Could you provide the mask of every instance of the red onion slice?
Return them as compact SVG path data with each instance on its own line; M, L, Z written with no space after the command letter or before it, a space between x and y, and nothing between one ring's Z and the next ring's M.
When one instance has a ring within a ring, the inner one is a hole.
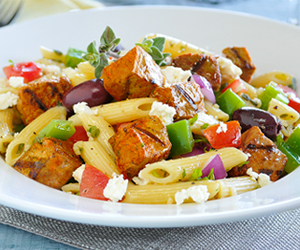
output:
M216 180L219 179L224 179L227 175L224 165L219 154L217 154L213 156L205 163L205 166L202 171L202 178L207 177L213 167L214 170L214 175Z
M201 91L206 99L214 104L215 102L216 104L216 99L211 85L207 80L205 77L198 75L194 75L192 76L194 80L200 87Z

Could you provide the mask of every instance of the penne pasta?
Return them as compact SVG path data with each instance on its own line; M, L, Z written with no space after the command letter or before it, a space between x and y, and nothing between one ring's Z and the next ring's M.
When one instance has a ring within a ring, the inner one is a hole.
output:
M293 83L293 76L285 72L276 70L260 75L255 78L250 82L251 86L256 87L254 88L264 87L272 81L276 82L278 84L287 86L288 85L292 85Z
M250 191L257 189L258 185L257 181L253 178L249 176L242 176L240 177L234 177L217 180L215 181L219 183L219 191L215 198L219 198L217 199L228 197L235 195L236 195Z
M31 146L35 138L41 130L43 128L53 119L66 119L66 108L61 106L57 106L50 109L45 112L38 117L23 129L11 142L8 147L6 152L6 156L5 161L6 159L7 164L12 165L16 162L23 152L27 151Z
M154 98L139 98L135 99L131 99L118 102L115 102L91 108L93 109L91 110L97 110L97 113L103 117L106 121L112 125L120 123L126 122L145 117L150 113L151 107L153 103L156 99Z
M99 142L109 155L114 159L115 159L115 155L109 142L108 143L109 138L113 136L115 134L114 130L111 125L100 116L81 114L83 115L79 115L79 119L81 120L82 124L86 131L90 131L89 130L92 126L96 126L100 131L100 132L99 136L94 139Z
M211 102L204 100L206 111L207 109L207 114L212 116L216 119L225 122L229 120L229 115L221 110L217 104L212 104Z
M217 195L219 191L219 183L215 181L205 180L201 180L199 181L194 181L180 182L163 185L159 184L137 185L132 184L128 185L127 191L124 198L122 202L128 203L143 204L172 204L176 203L175 200L175 194L183 189L187 189L193 186L198 185L203 185L207 186L208 191L210 195L209 194L209 199L213 199ZM184 201L187 202L194 202L190 198Z
M13 126L13 122L15 115L15 114L14 110L10 108L11 109L1 110L0 111L0 153L5 153L8 145L14 138Z
M226 171L228 171L233 167L245 162L249 157L241 151L235 148L229 147L227 148L223 148L219 150L213 150L203 154L191 157L181 158L173 160L163 161L158 162L146 165L144 169L139 172L139 178L148 182L153 183L151 182L163 184L172 183L180 181L184 181L189 180L192 174L194 169L199 168L203 168L206 162L214 155L219 154L225 167ZM153 171L157 172L162 171L164 175L157 177L157 175L152 175Z
M65 63L66 59L64 54L58 51L53 50L45 47L43 46L41 46L40 49L41 55L42 53L43 58L48 59L59 62Z
M82 62L77 65L77 67L83 75L85 75L86 78L90 80L95 78L95 72L94 74L95 69L90 63L86 61L87 62Z
M291 125L295 123L299 118L299 113L295 110L287 105L273 98L272 98L269 104L268 111L269 112L277 117L282 123L285 126Z
M112 178L113 174L113 173L120 174L118 169L114 161L104 148L103 148L99 142L95 141L80 141L78 144L78 142L74 144L74 147L79 147L80 149L79 150L75 149L73 150L76 152L80 151L80 155L85 162L97 168L98 169L110 178Z

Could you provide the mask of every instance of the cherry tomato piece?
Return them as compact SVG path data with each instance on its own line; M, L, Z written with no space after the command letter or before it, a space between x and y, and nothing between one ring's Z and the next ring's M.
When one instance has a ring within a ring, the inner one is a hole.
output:
M72 142L73 143L77 142L78 141L88 141L88 138L87 133L84 128L83 126L75 126L75 130L76 130L75 132L68 140Z
M33 62L22 62L24 63L19 63L12 65L4 67L3 70L5 74L8 79L12 76L16 76L23 77L24 79L24 83L27 83L41 77L41 68L37 66L37 64Z
M109 200L103 194L103 192L110 178L106 176L106 175L96 168L88 164L85 164L85 169L83 172L81 180L80 187L79 196L95 199L102 200Z

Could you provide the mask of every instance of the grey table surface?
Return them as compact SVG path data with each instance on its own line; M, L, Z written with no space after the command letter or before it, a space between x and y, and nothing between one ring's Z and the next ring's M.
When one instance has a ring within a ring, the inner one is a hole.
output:
M288 21L288 4L289 0L171 0L117 0L102 0L101 2L108 6L115 5L180 5L222 9L243 12L257 15L281 21ZM31 250L67 250L78 249L69 246L29 232L3 224L0 224L0 249L7 249L22 250L26 249Z

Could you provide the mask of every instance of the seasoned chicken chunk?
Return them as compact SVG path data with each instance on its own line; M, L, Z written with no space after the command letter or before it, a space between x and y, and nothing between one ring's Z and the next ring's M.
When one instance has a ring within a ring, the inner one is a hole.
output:
M204 77L209 81L212 86L212 88L216 91L220 88L221 84L221 75L219 65L216 58L212 56L202 54L198 54L188 53L189 54L184 54L177 57L172 60L172 65L175 67L179 67L183 69L184 70L190 70L194 73L200 75Z
M145 97L148 97L150 94L156 87L161 86L165 83L165 79L161 72L159 67L148 53L143 50L140 46L136 46L128 52L122 57L108 66L104 68L103 73L101 77L103 80L105 89L113 96L115 100L119 101L121 100Z
M240 167L237 166L233 168L228 172L228 176L232 177L246 175L247 168L252 168L253 171L257 173L264 173L270 176L270 180L274 181L278 180L283 171L284 168L287 161L287 157L282 153L270 139L265 136L257 126L254 126L242 134L242 139L241 148L243 152L249 155L248 163Z
M72 88L71 82L65 76L60 78L55 78L50 80L46 79L37 80L37 81L29 83L19 89L19 100L17 104L17 108L20 113L23 124L27 125L36 118L50 108L56 106L58 102L61 103L65 93Z
M117 166L121 172L129 179L131 179L138 174L139 171L144 168L146 164L151 163L165 159L168 157L171 147L171 143L169 140L166 128L158 117L154 116L149 116L130 123L126 126L116 132L116 134L109 139L109 143L111 144L116 156Z
M201 111L205 111L204 102L204 98L199 85L192 81L188 81L190 82L178 83L174 84L168 87L159 87L155 89L151 96L155 98L160 102L167 104L170 106L175 108L176 112L174 119L175 120L187 119L191 118Z
M235 65L241 69L242 69L243 74L239 77L248 83L251 79L256 69L255 65L254 65L250 56L249 53L245 47L229 47L224 49L223 48L222 54L227 58L231 60Z
M37 142L32 145L29 150L25 152L13 166L14 170L15 169L24 175L50 187L58 189L62 189L60 188L67 183L72 176L73 171L80 167L82 163L79 157L74 153L73 148L73 144L69 141L64 141L54 138L43 138L40 143Z

